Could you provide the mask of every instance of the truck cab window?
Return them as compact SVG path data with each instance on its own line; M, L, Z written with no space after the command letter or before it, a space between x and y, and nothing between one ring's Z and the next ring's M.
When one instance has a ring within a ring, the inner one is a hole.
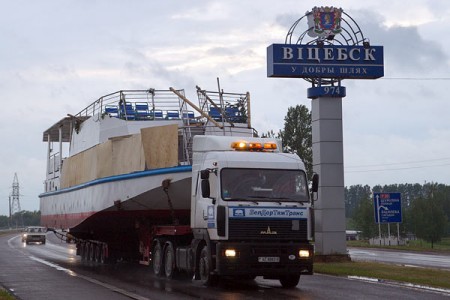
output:
M304 172L299 170L284 170L262 169L251 169L227 168L222 170L221 175L221 195L223 200L230 201L246 200L269 201L280 201L303 202L309 201L307 186L306 176Z

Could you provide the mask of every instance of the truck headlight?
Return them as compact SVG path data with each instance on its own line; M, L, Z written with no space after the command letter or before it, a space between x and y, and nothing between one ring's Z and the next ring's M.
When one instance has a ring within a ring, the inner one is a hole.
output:
M301 249L300 251L299 249L299 257L302 258L306 258L310 257L310 253L309 250L305 250Z
M226 249L225 252L225 256L228 257L236 257L236 250L232 249Z

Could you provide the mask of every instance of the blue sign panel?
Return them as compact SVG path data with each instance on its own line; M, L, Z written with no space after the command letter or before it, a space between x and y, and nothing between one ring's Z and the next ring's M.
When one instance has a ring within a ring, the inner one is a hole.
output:
M319 46L315 45L279 44L272 44L267 49L267 77L274 77L301 78L308 78L373 79L384 76L384 69L383 46L368 46L370 47L358 46L328 45Z
M401 197L401 193L374 193L374 201L375 223L402 223Z
M308 88L307 93L307 97L311 99L314 99L320 97L338 97L342 98L346 96L346 88L342 86L323 86L321 87L316 87Z

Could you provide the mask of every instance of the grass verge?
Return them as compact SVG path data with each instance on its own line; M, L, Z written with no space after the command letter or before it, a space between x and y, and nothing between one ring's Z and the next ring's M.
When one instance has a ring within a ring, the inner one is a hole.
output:
M0 287L0 300L12 300L16 299L5 290Z
M414 240L408 241L408 245L394 246L384 246L370 245L368 240L347 241L347 246L352 247L378 248L391 249L401 250L408 251L432 252L450 253L450 237L446 237L439 242L433 244L433 248L431 248L431 243L420 240Z
M433 287L440 288L450 289L450 271L413 267L406 267L380 263L362 262L343 262L331 263L314 263L314 272L319 273L340 276L357 276L382 279Z

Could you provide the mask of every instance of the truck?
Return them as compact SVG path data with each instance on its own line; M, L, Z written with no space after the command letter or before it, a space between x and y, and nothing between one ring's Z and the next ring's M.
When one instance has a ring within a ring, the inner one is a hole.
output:
M314 248L312 242L314 232L312 199L317 195L318 176L314 174L310 185L304 164L297 154L284 152L280 141L274 138L260 138L250 124L250 108L249 93L243 94L205 91L197 87L199 98L198 106L184 96L182 90L159 91L152 89L141 91L121 91L100 98L79 114L67 116L44 132L44 141L48 142L46 191L41 196L42 226L67 230L77 246L77 252L83 260L102 262L129 259L150 266L155 275L171 279L179 273L186 273L206 285L214 285L223 277L253 279L257 276L279 280L283 288L297 287L301 275L313 275ZM157 108L158 95L162 93L164 106L168 102L167 94L175 95L179 106L176 110L161 107ZM152 110L140 115L137 111L141 103L142 94L150 94ZM62 158L62 142L70 142L70 157ZM59 152L54 151L53 142L59 144Z

